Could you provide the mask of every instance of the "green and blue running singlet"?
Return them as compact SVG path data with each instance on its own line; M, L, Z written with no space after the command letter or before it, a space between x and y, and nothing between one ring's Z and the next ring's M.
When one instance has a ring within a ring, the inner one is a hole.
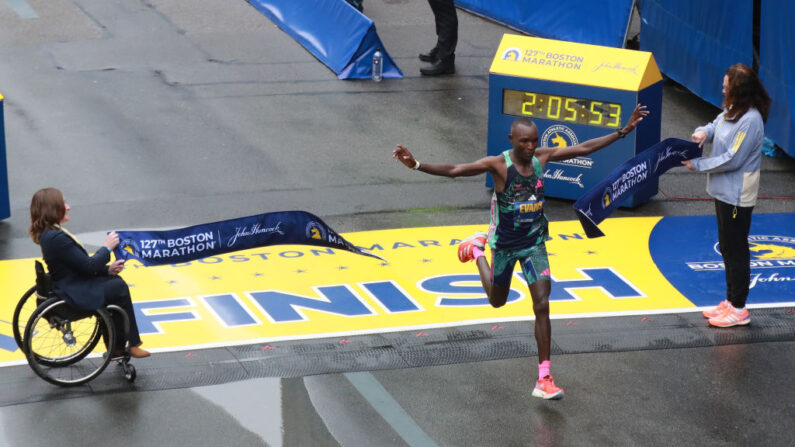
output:
M526 281L529 285L539 280L550 280L551 276L545 242L548 237L548 222L543 210L544 198L544 189L541 165L537 158L533 157L533 173L528 177L521 175L511 161L508 150L503 153L506 161L507 175L504 191L495 192L492 201L492 220L489 233L489 242L492 249L491 278L493 284L510 287L514 266L519 261Z
M533 157L533 173L528 177L522 176L513 164L508 151L502 152L506 162L507 174L504 190L500 192L494 192L491 203L491 222L489 243L492 248L503 249L515 249L526 248L544 243L548 237L548 222L543 210L544 200L544 187L542 179L543 175L541 165L537 158Z

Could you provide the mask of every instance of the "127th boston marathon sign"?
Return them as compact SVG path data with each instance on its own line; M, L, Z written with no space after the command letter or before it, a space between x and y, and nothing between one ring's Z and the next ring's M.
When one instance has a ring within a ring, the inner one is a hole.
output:
M511 123L518 117L532 118L538 128L539 146L565 148L618 130L626 123L637 103L645 104L651 113L634 131L605 150L590 155L547 164L544 172L545 192L550 197L576 199L594 186L616 167L659 141L662 91L662 78L651 53L616 48L505 34L497 50L490 69L489 86L488 155L497 155L511 146L507 137ZM633 207L657 193L656 179L645 188L626 196L620 205ZM489 175L486 186L493 187L493 181Z
M146 266L181 263L229 252L265 246L287 244L313 245L339 249L377 258L381 258L358 248L346 240L316 216L304 211L285 211L257 215L163 231L117 231L121 244L113 251L118 259L136 259Z
M589 238L605 236L603 232L598 228L598 224L608 217L628 197L640 190L648 189L648 185L657 185L659 176L673 167L681 167L683 161L702 156L702 150L696 143L674 138L669 138L645 150L616 168L600 182L579 198L573 206L586 234Z

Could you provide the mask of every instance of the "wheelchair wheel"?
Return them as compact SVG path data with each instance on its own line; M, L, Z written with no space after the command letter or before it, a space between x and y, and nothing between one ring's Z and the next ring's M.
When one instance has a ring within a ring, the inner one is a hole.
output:
M122 366L125 379L129 382L134 382L137 376L135 366L127 362L124 362L120 365Z
M31 346L33 350L32 354L37 358L37 362L48 367L56 367L78 362L84 358L93 351L102 336L100 332L100 325L96 323L97 319L81 321L76 318L70 322L70 327L66 328L63 321L56 321L53 316L64 311L60 306L53 309L49 316L45 317L46 323L50 323L52 329L59 323L64 330L71 332L69 336L64 331L64 343L75 343L70 348L69 353L55 351L48 347L42 347L37 343ZM47 300L42 305L59 302L63 302L63 306L68 306L59 298L55 297ZM74 337L76 332L80 334L80 339L69 340L69 337ZM23 340L21 348L27 354L27 349ZM32 330L35 336L40 329L35 327ZM88 316L90 312L85 312L81 314ZM70 308L69 313L75 313Z
M94 353L90 355L98 343L100 338L104 338L109 346L114 346L116 336L111 318L105 310L100 309L92 311L77 312L68 306L66 302L58 298L51 298L36 309L27 324L23 339L23 347L29 364L36 374L48 382L62 386L76 386L92 380L106 368L112 358L109 354Z
M21 349L23 349L23 340L22 336L28 321L38 305L35 292L35 285L22 295L15 308L12 321L13 335L17 345Z

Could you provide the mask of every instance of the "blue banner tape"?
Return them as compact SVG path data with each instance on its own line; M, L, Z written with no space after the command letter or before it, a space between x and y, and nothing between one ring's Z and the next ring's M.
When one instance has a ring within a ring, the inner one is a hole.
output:
M573 206L587 236L591 238L605 236L597 226L606 218L625 200L634 193L673 167L682 166L680 162L701 156L702 150L696 143L674 138L669 138L658 143L642 152L615 169L603 180L576 201Z
M314 214L303 211L285 211L262 214L164 231L118 231L120 242L114 251L117 259L136 259L146 266L183 263L224 253L266 246L288 244L312 245L339 249L383 260L383 258L358 248L346 240Z

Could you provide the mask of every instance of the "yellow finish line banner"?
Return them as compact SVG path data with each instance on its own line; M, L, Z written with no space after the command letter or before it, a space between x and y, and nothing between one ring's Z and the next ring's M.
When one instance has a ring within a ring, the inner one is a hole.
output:
M524 36L505 34L497 50L490 69L490 73L519 77L629 91L639 91L663 79L652 54L648 52L601 46Z
M464 324L532 319L532 302L520 269L517 265L508 304L500 309L491 308L482 290L474 262L462 264L457 259L457 243L474 232L485 230L486 225L416 228L351 233L343 236L360 247L382 256L387 262L330 249L306 246L271 246L228 254L183 264L147 267L130 260L122 275L131 288L138 324L146 348L168 350L371 333ZM611 219L603 223L607 237L586 240L578 221L554 222L550 225L551 240L547 242L553 278L551 308L553 318L639 313L659 309L694 308L658 271L648 250L649 234L660 217ZM34 283L33 259L0 261L0 339L0 364L25 359L13 343L10 321L18 298Z

